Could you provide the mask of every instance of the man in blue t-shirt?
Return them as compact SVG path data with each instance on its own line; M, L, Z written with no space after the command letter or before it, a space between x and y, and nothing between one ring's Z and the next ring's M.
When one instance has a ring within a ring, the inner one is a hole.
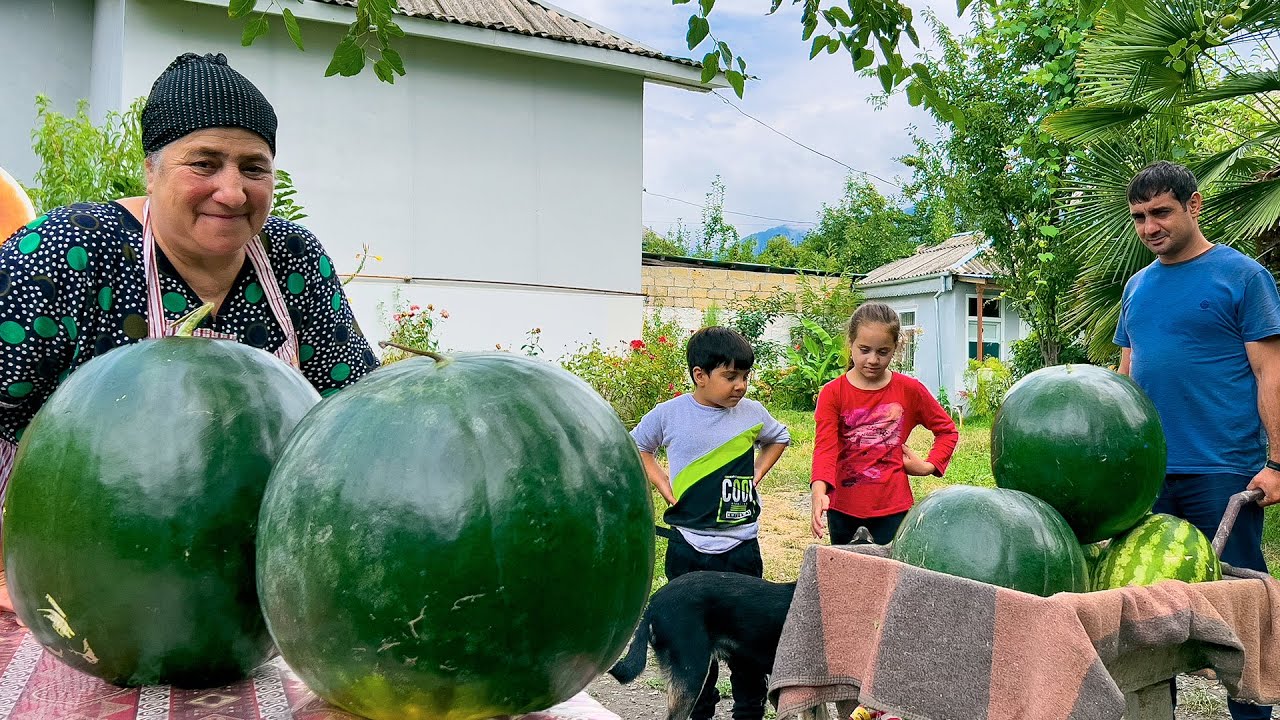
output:
M1229 247L1208 242L1197 224L1203 201L1193 173L1178 164L1162 161L1143 168L1128 186L1128 199L1136 233L1157 258L1126 282L1114 342L1122 348L1119 372L1130 375L1152 400L1160 416L1167 442L1167 476L1153 511L1185 518L1213 538L1230 496L1248 488L1264 490L1264 500L1241 511L1222 554L1222 560L1236 567L1267 571L1261 548L1264 506L1280 501L1280 299L1274 278L1258 262ZM1271 718L1270 708L1228 701L1233 719Z

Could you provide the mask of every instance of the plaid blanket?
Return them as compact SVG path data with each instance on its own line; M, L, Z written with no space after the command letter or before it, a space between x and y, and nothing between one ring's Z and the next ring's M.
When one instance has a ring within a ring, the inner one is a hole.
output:
M871 554L815 545L808 547L771 676L770 695L783 719L829 702L854 700L909 720L1120 719L1125 711L1124 689L1113 675L1119 667L1151 667L1175 657L1181 665L1169 673L1212 667L1233 697L1265 704L1280 702L1280 583L1256 572L1234 571L1249 578L1197 584L1168 581L1148 586L1044 598L914 567Z
M16 623L13 613L0 613L0 720L360 720L357 716L332 707L310 692L279 658L258 668L251 678L230 686L200 690L187 690L162 686L121 689L66 666L42 648L25 629ZM584 693L548 710L519 716L518 720L620 720L617 716Z

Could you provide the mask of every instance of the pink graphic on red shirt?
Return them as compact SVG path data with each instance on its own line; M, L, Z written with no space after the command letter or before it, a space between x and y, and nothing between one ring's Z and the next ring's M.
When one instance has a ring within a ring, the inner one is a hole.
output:
M841 449L837 470L843 486L847 487L863 483L883 483L890 480L898 463L897 454L901 445L901 429L904 411L900 403L887 403L870 408L856 408L842 412L840 429Z

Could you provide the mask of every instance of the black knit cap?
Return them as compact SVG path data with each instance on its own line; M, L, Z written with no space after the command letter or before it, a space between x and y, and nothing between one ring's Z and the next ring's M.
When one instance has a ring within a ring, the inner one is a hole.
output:
M271 105L253 83L229 66L225 55L185 53L174 60L154 83L141 117L143 149L149 154L194 131L215 127L235 127L245 129L260 135L267 143L274 157L277 117Z

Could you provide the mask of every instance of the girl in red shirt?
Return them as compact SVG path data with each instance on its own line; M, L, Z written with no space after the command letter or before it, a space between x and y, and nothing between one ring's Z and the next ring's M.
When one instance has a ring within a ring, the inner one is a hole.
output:
M812 531L820 539L829 525L832 545L850 544L858 526L866 526L876 544L889 544L914 499L907 475L943 475L959 437L952 419L919 380L888 370L899 341L900 321L896 312L884 303L865 302L852 314L847 332L850 355L848 371L823 387L818 396L815 414L816 435L812 469ZM926 460L918 457L905 444L915 426L922 425L932 431L936 439Z

